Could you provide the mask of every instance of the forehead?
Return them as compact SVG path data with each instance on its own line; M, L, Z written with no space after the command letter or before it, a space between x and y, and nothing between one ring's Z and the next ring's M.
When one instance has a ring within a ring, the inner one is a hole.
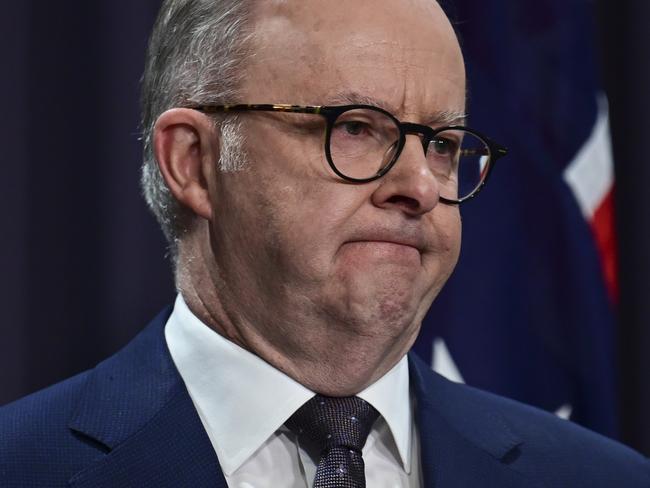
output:
M258 2L254 16L252 54L248 60L242 95L246 102L329 104L346 93L360 94L380 101L383 106L397 115L419 117L431 112L464 110L465 74L463 61L455 34L445 15L434 0L330 0L326 3L319 0L270 0Z

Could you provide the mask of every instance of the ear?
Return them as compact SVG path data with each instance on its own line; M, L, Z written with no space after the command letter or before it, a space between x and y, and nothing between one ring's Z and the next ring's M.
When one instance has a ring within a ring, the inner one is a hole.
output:
M174 108L163 113L156 122L153 135L153 148L160 170L167 185L174 197L197 215L209 220L212 216L212 209L209 191L209 183L215 175L214 169L219 158L219 150L218 131L215 131L212 121L205 115L195 110L179 108Z

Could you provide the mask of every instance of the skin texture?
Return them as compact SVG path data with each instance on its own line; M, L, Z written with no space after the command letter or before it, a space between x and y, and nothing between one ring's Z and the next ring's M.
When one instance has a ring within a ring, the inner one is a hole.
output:
M337 179L328 166L323 151L322 120L316 116L289 114L249 113L242 115L248 166L242 171L222 173L216 169L219 156L219 136L203 113L176 108L160 116L155 131L155 151L165 178L174 196L197 215L195 224L180 244L178 285L191 310L214 330L257 355L314 391L335 397L356 394L390 370L410 348L419 331L422 318L454 268L459 253L461 228L458 208L438 202L438 184L427 165L418 136L408 136L406 146L394 168L380 180L356 186ZM453 29L437 4L429 0L364 0L328 2L328 9L318 0L259 2L255 15L255 32L241 99L248 103L336 104L373 101L402 120L439 126L435 119L440 112L462 113L465 107L465 72L461 53Z

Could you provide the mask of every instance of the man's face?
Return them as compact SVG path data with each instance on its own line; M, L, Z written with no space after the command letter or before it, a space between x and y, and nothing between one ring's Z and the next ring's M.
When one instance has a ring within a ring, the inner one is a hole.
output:
M318 352L318 341L342 342L361 337L370 344L375 339L394 345L396 357L404 353L415 339L421 319L453 269L459 253L461 227L458 208L438 202L438 186L426 163L418 136L407 136L407 145L393 169L381 179L367 184L349 184L337 178L328 166L323 148L325 123L321 116L251 112L242 114L248 166L243 172L221 173L213 184L211 236L217 263L228 294L244 320L258 327L266 339L307 357ZM317 0L258 2L253 53L247 61L242 99L246 103L277 103L321 105L370 102L390 111L403 121L431 124L440 112L463 112L465 101L465 75L461 52L451 27L437 4L431 0L366 0L323 2Z

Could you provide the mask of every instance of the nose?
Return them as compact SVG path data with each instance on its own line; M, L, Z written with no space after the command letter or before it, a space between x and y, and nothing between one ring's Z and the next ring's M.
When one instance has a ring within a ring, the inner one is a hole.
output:
M379 180L382 184L373 192L372 199L373 204L382 208L397 209L409 215L414 216L424 214L430 211L439 203L439 185L426 160L423 149L421 139L415 135L406 136L406 143L398 159L388 173Z

